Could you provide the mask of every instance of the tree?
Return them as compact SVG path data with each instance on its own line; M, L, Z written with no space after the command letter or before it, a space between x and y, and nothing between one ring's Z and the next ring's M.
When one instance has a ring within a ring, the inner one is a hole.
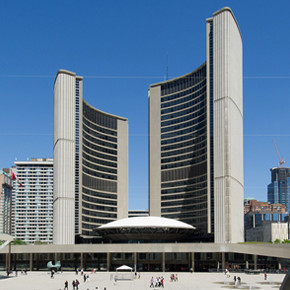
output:
M13 245L26 245L28 244L24 241L19 239L15 239L14 238Z

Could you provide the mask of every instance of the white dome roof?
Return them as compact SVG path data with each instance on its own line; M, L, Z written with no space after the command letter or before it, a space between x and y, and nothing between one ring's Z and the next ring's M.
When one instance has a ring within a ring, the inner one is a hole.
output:
M99 229L103 229L122 228L145 228L143 227L150 228L173 228L186 229L190 229L192 230L196 228L193 226L180 221L175 220L161 217L157 217L149 216L147 217L136 217L128 218L117 220L101 226L97 228Z

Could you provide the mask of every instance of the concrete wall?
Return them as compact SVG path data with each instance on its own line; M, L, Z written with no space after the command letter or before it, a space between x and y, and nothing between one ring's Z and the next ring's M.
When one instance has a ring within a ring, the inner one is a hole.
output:
M74 244L75 234L75 221L74 217L75 209L75 74L60 69L56 77L54 87L54 146L53 148L54 156L54 225L53 240L54 244Z
M161 122L160 101L161 91L160 86L154 86L150 87L149 96L149 216L161 216L161 126Z
M213 20L213 56L214 62L213 66L214 72L213 88L214 114L214 177L215 199L215 242L239 242L243 241L243 136L243 91L242 54L242 41L239 29L235 19L230 9L224 8L214 14Z
M128 121L119 119L117 120L118 136L118 157L117 155L118 161L117 167L118 172L117 197L118 202L117 215L118 219L127 218L128 216Z

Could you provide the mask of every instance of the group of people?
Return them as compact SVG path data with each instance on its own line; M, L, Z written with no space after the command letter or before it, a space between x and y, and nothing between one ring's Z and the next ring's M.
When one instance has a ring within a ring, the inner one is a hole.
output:
M239 277L234 276L234 284L236 288L238 286L241 285L241 278Z
M156 277L154 281L154 279L153 276L150 280L150 288L153 287L153 288L156 287L160 287L164 288L164 280L163 276L159 277Z
M80 284L80 282L76 279L77 280L73 280L72 284L73 288L73 290L77 290L80 288L78 288ZM64 290L68 290L68 282L66 279L64 286Z
M80 283L77 279L75 281L74 279L72 283L73 289L74 290L78 290L79 288L78 287Z
M177 282L178 280L178 275L177 274L173 275L175 274L171 274L170 277L170 282Z

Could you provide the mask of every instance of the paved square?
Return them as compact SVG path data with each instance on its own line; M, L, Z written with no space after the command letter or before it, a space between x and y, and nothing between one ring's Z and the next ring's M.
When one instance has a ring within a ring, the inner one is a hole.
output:
M170 282L169 278L171 273L145 272L141 272L140 279L136 279L132 281L120 281L114 282L114 272L100 272L94 273L86 272L90 277L89 281L84 282L84 280L80 273L77 275L73 272L56 273L52 279L49 272L29 272L25 275L18 272L18 277L13 273L10 278L0 279L0 290L57 290L64 289L64 284L67 279L69 285L68 289L73 290L72 281L76 279L80 280L79 290L105 290L115 290L113 289L128 290L159 289L158 287L150 288L150 280L153 275L154 278L163 276L165 278L164 289L171 290L181 289L181 290L204 289L235 289L233 277L236 276L241 278L242 283L238 289L279 289L285 275L283 274L270 274L265 282L263 274L255 275L250 275L242 273L232 273L228 279L223 273L178 273L178 282ZM3 271L1 274L5 274Z

